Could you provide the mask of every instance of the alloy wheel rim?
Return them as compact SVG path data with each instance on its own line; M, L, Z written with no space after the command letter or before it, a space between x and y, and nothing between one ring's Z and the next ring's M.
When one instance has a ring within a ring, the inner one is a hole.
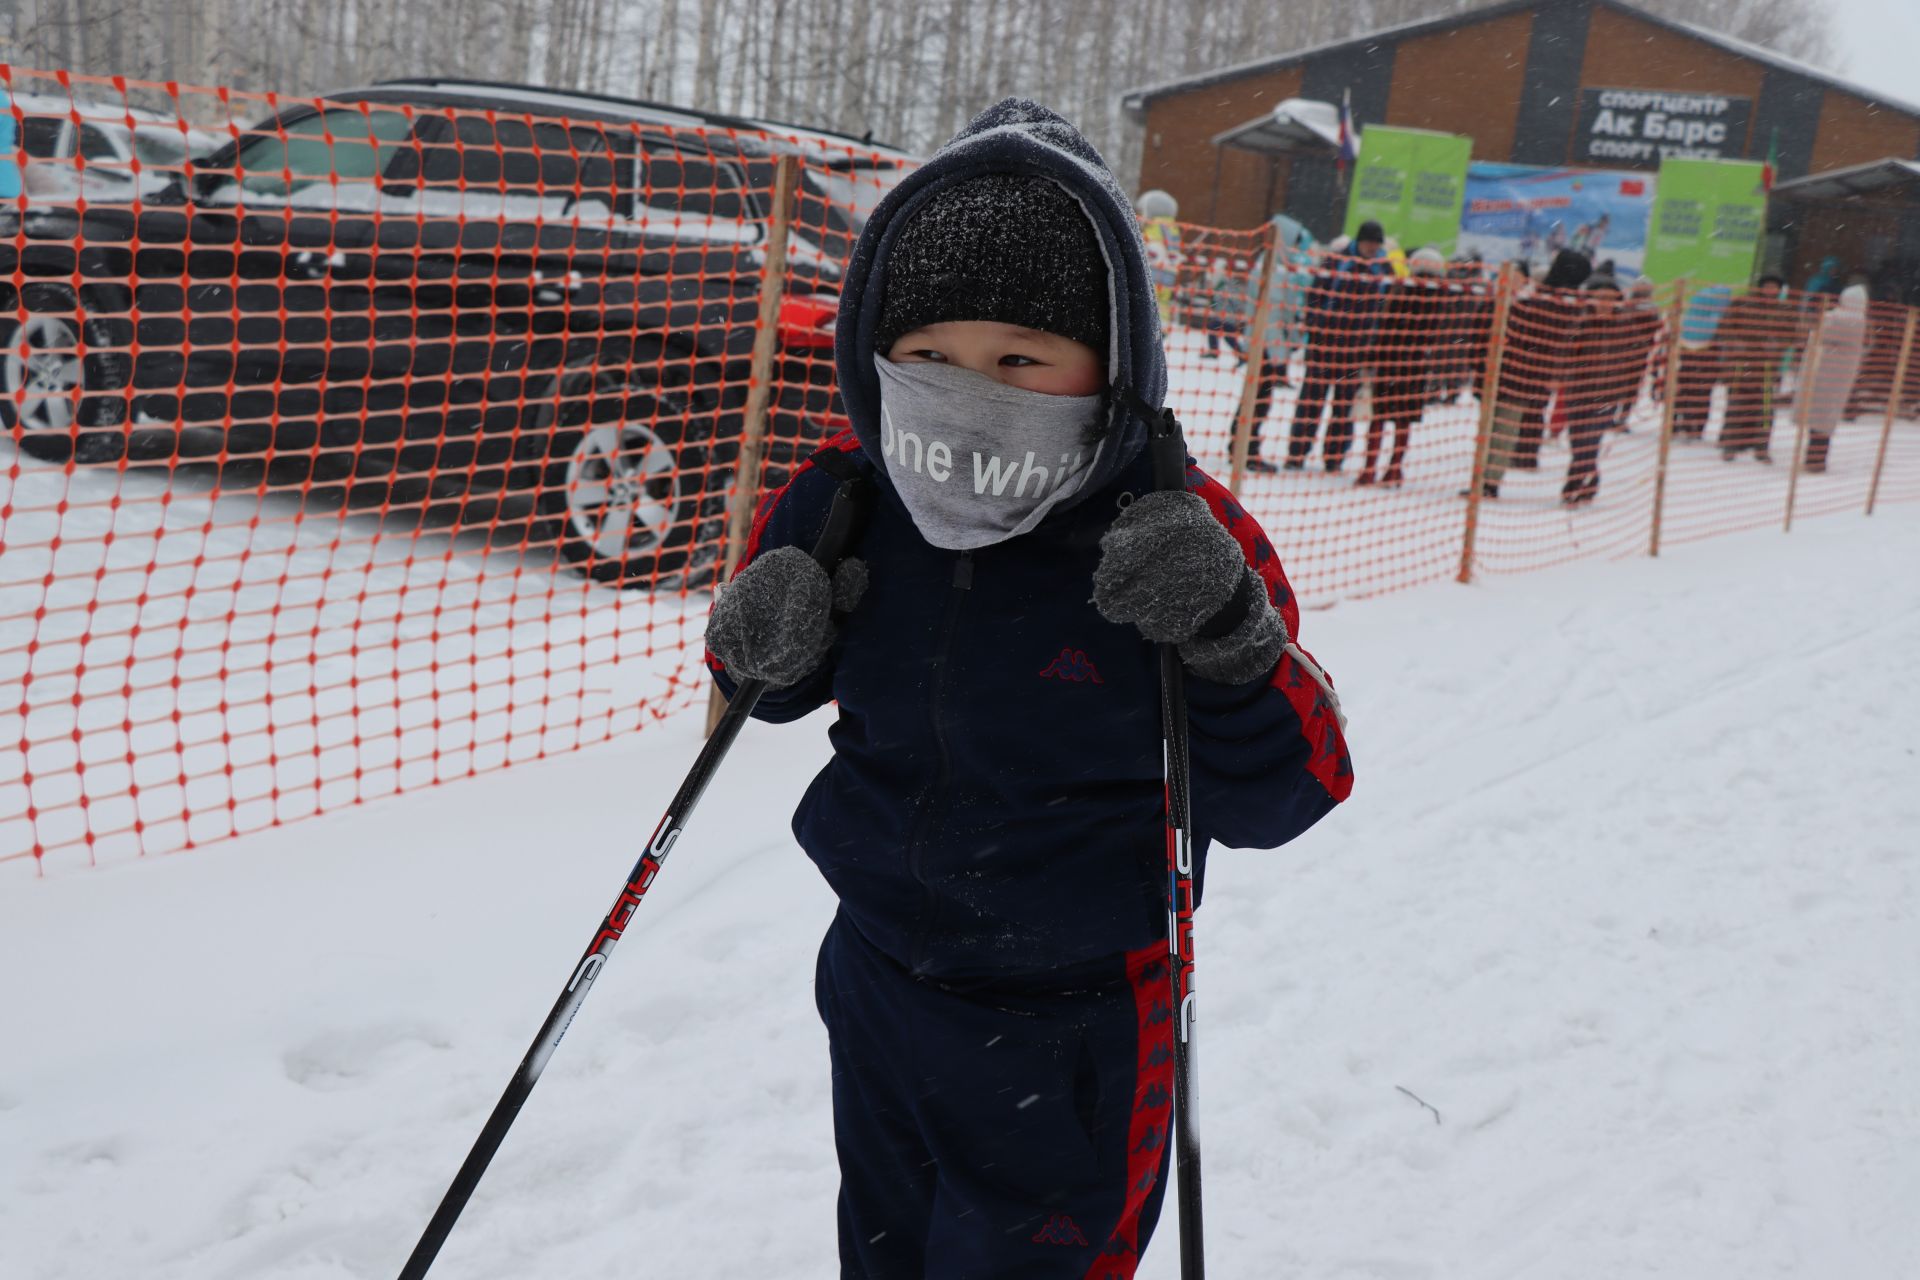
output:
M33 433L66 432L76 419L79 395L84 390L85 371L74 329L64 320L48 315L32 315L15 332L0 364L0 387L15 405L18 425Z
M604 424L587 430L568 457L566 481L567 518L573 538L590 549L597 559L613 561L663 544L674 521L675 460L671 448L646 426L636 423Z

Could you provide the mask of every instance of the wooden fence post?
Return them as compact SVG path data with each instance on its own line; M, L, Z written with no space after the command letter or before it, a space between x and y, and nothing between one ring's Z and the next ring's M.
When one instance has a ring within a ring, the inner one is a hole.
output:
M1658 557L1664 514L1664 502L1679 384L1682 329L1685 311L1686 279L1676 280L1668 325L1661 432L1659 440L1649 546L1649 557Z
M1495 419L1496 406L1507 339L1507 331L1513 291L1518 287L1509 266L1504 265L1494 282L1494 312L1489 337L1489 348L1482 395L1481 413L1467 495L1467 505L1457 582L1471 582L1472 563L1476 543L1479 511Z
M750 384L729 506L721 585L732 577L744 553L758 503L767 420L773 392L774 362L778 341L778 318L784 291L788 240L799 162L797 156L783 155L776 164L770 221L764 247L764 262L750 371ZM716 685L711 691L706 729L710 735L725 709L726 702Z
M1790 460L1789 480L1783 524L1783 532L1791 532L1797 493L1798 479L1802 469L1808 435L1805 410L1816 392L1816 385L1819 375L1818 320L1816 327L1809 335L1809 347L1802 369L1794 401L1795 438Z
M1266 226L1267 241L1264 251L1264 266L1258 286L1251 324L1243 341L1247 351L1246 372L1236 412L1234 430L1230 450L1230 493L1239 498L1250 450L1254 424L1253 417L1260 380L1265 371L1266 349L1265 341L1271 304L1271 287L1280 248L1276 226L1270 222Z
M1899 409L1903 388L1909 369L1914 344L1916 321L1920 314L1910 307L1907 312L1900 352L1898 356L1872 475L1865 514L1873 514L1889 443L1891 429Z

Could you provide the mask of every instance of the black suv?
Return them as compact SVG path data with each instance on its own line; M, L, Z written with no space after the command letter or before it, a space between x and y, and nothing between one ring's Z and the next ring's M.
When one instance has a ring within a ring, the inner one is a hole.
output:
M640 585L698 585L714 570L746 396L765 230L764 146L648 105L509 86L410 81L347 92L264 120L157 193L131 203L30 207L0 231L0 421L30 455L84 463L265 457L271 484L334 495L353 506L444 511L517 540L549 541L592 577ZM840 268L802 233L792 253L773 435L785 464L834 423L830 360L822 357Z

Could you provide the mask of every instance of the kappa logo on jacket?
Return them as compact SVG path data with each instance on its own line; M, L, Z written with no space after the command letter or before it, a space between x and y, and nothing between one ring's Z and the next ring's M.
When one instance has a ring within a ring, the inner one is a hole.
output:
M1039 675L1043 678L1055 678L1076 683L1087 682L1095 684L1105 684L1094 664L1083 651L1064 646L1060 653Z
M1053 1214L1045 1225L1032 1239L1032 1243L1071 1246L1086 1246L1088 1242L1072 1218L1064 1214Z

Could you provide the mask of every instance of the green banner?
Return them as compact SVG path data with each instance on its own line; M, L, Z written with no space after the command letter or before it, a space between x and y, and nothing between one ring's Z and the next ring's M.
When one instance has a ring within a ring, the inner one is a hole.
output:
M1762 163L1669 158L1661 162L1649 228L1644 273L1661 283L1684 277L1698 284L1748 285L1765 232L1767 195L1763 187Z
M1457 246L1472 140L1466 136L1369 124L1363 131L1361 150L1352 175L1344 232L1351 236L1363 221L1377 220L1408 253L1429 245L1450 256Z

